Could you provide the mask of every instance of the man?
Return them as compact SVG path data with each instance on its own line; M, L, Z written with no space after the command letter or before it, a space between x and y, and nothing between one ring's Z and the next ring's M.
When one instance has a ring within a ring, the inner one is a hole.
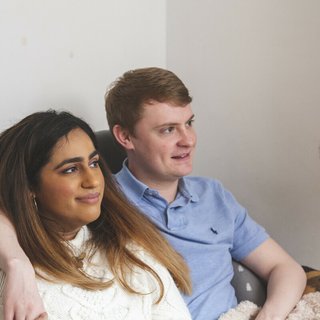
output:
M182 254L190 268L193 284L193 292L191 296L184 297L194 320L213 320L236 304L235 294L230 282L233 275L232 258L239 260L268 282L268 290L267 299L257 318L259 320L284 319L299 299L305 286L305 274L301 268L274 240L270 239L265 230L251 219L246 211L220 183L211 179L195 177L185 177L192 172L192 160L197 138L192 124L194 117L191 107L191 98L187 89L178 77L170 71L158 68L145 68L127 72L115 82L106 95L106 109L109 126L117 140L127 152L127 159L116 178L127 197L145 214L149 217L167 238L176 250ZM9 261L25 261L21 250L17 249L9 226L6 231L12 238L11 251L0 247L0 267L7 266ZM31 290L37 302L35 307L39 313L43 310L36 293ZM8 306L13 305L14 290L9 289ZM13 252L21 257L15 260ZM34 282L29 280L31 287Z
M196 142L196 135L192 124L194 117L191 107L191 98L187 89L178 77L170 71L157 68L147 68L127 72L113 84L106 96L106 109L109 126L117 140L127 152L127 160L116 177L127 197L149 217L164 234L177 251L181 253L189 265L193 282L193 294L185 299L194 319L214 320L223 312L236 304L233 288L230 283L233 273L231 262L232 257L242 262L268 281L268 295L267 300L257 319L284 319L300 297L305 285L305 275L300 266L277 244L267 236L266 232L249 217L245 209L238 204L231 194L227 191L215 180L185 176L191 173L193 155Z

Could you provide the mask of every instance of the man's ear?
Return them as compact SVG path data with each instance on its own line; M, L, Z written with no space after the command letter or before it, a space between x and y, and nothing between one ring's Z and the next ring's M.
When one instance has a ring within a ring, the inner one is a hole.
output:
M131 135L128 130L123 128L119 125L114 125L113 129L112 129L114 137L115 137L119 144L127 150L133 150L134 148L134 146L131 139Z

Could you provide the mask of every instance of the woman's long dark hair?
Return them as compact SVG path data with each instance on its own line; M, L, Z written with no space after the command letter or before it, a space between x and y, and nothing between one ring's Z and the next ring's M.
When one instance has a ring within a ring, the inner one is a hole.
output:
M10 219L16 231L19 243L36 269L39 276L48 279L67 282L80 287L93 290L108 287L113 281L103 282L91 278L80 269L71 251L60 236L47 222L35 206L32 197L32 191L38 187L40 170L50 159L53 148L60 139L67 136L73 129L82 129L89 137L98 150L95 135L89 125L81 119L67 112L57 112L53 110L42 112L37 112L26 117L18 123L5 131L0 136L0 206ZM129 203L119 189L106 165L101 158L100 163L106 185L101 207L101 215L97 220L88 225L93 234L90 243L91 253L100 248L105 252L110 267L116 279L130 292L135 292L127 280L127 276L132 272L133 267L139 267L152 274L158 282L161 290L158 302L163 294L163 285L157 273L130 250L127 245L133 243L143 248L168 269L181 291L185 293L190 293L191 289L188 270L181 256L177 254L148 219Z

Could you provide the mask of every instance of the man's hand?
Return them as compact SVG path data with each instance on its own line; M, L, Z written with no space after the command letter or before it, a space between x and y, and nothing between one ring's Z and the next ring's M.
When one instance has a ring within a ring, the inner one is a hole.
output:
M4 314L4 320L43 320L48 319L47 314L45 311L43 303L38 291L35 280L35 273L30 262L17 259L13 259L7 266L6 271L6 281L3 294Z

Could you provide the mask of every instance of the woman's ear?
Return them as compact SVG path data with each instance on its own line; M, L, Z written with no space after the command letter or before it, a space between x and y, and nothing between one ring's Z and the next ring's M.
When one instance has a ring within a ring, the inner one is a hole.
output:
M35 193L32 192L30 195L31 198L33 202L35 208L38 212L38 206Z
M114 136L120 145L126 149L127 150L133 150L134 148L134 146L132 142L131 135L128 130L123 128L119 125L115 125L112 130Z

